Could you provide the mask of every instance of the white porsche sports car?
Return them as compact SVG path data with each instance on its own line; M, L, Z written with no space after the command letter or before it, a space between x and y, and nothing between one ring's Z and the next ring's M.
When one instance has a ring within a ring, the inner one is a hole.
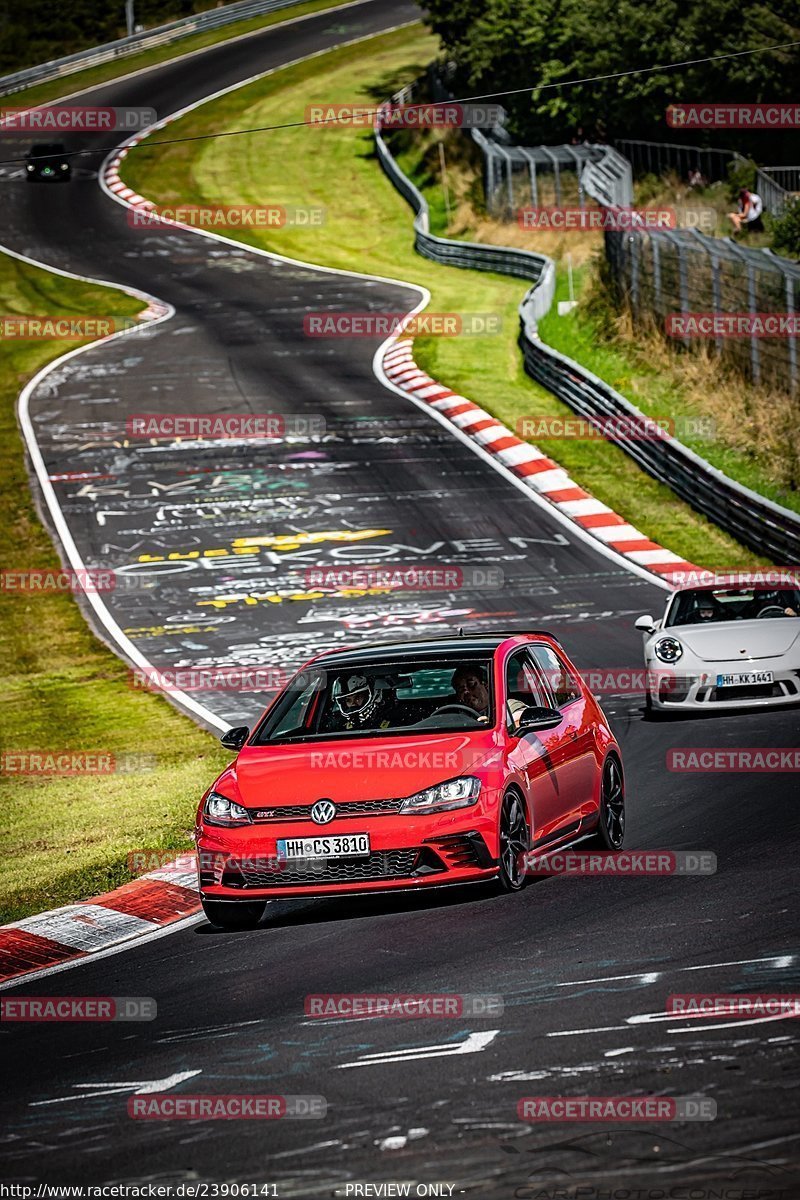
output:
M766 587L759 581L748 587L746 580L733 587L711 585L680 588L670 595L662 621L647 615L639 617L634 624L643 633L647 683L646 704L649 712L725 710L735 708L777 706L800 702L800 588L782 584Z

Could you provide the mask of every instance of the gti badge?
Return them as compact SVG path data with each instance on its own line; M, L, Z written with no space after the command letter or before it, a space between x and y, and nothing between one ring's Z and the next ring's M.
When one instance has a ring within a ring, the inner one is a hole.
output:
M336 813L336 808L332 801L325 799L321 799L314 804L311 809L311 817L314 822L318 824L325 824L330 822L334 817Z

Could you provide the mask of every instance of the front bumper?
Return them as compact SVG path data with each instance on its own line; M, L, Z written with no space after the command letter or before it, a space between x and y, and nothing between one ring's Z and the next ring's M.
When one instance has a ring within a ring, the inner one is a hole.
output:
M688 665L672 679L655 679L658 669L651 663L648 670L654 675L649 690L651 708L660 711L708 711L779 707L800 703L800 668L772 666L773 659L755 663L743 662L714 664L710 663ZM774 683L716 688L717 675L737 671L772 671Z
M201 896L209 900L248 900L339 895L428 888L492 878L497 872L495 821L472 808L442 814L358 822L335 821L323 827L301 823L247 826L230 829L202 824L196 832ZM357 832L370 834L370 854L364 858L279 860L277 840L323 835L351 834Z

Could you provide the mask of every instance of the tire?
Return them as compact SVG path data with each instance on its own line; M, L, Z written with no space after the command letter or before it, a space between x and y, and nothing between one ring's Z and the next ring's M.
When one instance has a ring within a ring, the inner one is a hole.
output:
M600 811L597 829L593 837L583 844L591 848L596 848L613 851L621 849L624 843L625 821L625 798L624 779L620 762L614 755L609 755L604 764L601 786Z
M265 905L264 901L252 902L230 902L201 899L202 907L207 919L214 925L220 928L232 930L251 929L258 925L264 913Z
M502 892L516 892L521 890L527 882L524 866L520 861L521 855L530 848L530 835L523 801L517 792L511 790L503 799L500 816L499 831L499 868L498 881Z

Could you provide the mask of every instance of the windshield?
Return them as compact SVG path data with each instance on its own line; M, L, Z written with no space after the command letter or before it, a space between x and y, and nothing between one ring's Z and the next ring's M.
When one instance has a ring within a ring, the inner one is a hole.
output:
M775 589L751 588L727 589L691 589L680 592L674 597L666 623L667 627L761 619L779 619L787 617L797 617L800 612L800 591L794 587Z
M321 739L339 739L370 736L400 736L404 734L473 731L492 726L494 718L490 656L435 660L390 662L333 667L314 666L296 679L281 695L255 733L251 746Z

